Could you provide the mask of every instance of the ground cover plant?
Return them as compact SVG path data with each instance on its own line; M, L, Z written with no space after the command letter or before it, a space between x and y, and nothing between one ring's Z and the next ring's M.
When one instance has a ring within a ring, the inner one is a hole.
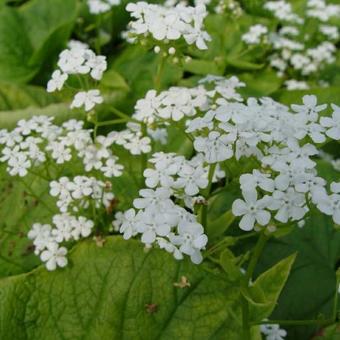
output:
M9 0L0 2L0 217L0 339L226 339L231 340L340 339L338 294L340 290L340 55L339 51L340 5L335 1L316 0L242 1L226 0L133 2L116 0Z

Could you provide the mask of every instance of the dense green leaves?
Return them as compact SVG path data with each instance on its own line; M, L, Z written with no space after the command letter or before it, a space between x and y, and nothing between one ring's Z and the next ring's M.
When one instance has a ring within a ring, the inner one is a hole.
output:
M272 319L289 319L293 320L316 319L322 314L323 318L327 319L331 317L333 305L333 299L336 287L336 280L335 269L340 258L340 233L334 229L331 218L322 214L314 211L303 229L296 228L292 233L285 237L280 239L274 240L267 246L262 258L262 264L259 268L260 272L273 265L282 258L287 256L293 252L297 252L297 258L292 270L289 278L280 298L278 305L273 314ZM297 328L289 328L289 339L297 339L301 336L308 334L312 334L317 330L314 328L301 326Z
M5 80L15 82L24 82L30 79L34 74L36 70L30 63L30 57L33 53L33 49L29 40L27 34L20 16L15 9L11 9L6 7L0 8L0 52L1 50L0 59L0 80Z
M66 43L76 18L76 0L34 0L18 8L0 7L0 80L22 83L26 82L32 78L39 70L43 64L50 64L54 57Z
M238 285L232 285L224 278L205 272L202 266L196 266L186 261L178 262L165 252L155 250L144 253L141 245L134 241L124 241L119 238L108 238L102 248L96 246L94 241L83 242L77 246L70 257L70 267L50 274L42 267L30 273L2 280L0 284L0 338L5 339L116 339L215 339L239 340L241 327L240 292ZM181 288L174 284L180 282L182 275L186 277L190 286ZM259 339L255 326L252 339Z

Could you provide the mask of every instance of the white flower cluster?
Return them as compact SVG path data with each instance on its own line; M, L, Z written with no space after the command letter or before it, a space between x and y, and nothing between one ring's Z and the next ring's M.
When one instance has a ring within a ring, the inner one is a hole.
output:
M329 20L331 18L335 16L340 16L340 5L332 4L327 4L325 0L308 0L307 3L307 8L306 15L309 17L316 18L321 21L325 22Z
M301 24L303 21L300 17L293 12L291 4L287 2L284 0L279 0L277 1L266 1L264 5L264 8L270 11L274 14L274 16L281 20L288 22L297 23Z
M205 248L208 240L202 225L198 223L194 214L195 205L205 200L198 195L201 189L208 187L208 174L209 168L203 166L204 162L201 156L197 156L189 161L182 156L171 153L164 153L160 152L153 155L149 160L152 166L144 171L145 182L148 189L140 190L140 197L134 200L133 204L135 209L130 209L123 213L117 213L114 226L119 229L125 239L141 234L141 241L148 247L155 244L173 254L176 259L182 259L184 254L189 255L193 263L200 263L202 259L201 250ZM215 173L216 179L224 177L224 173L219 170Z
M36 223L32 227L28 234L28 238L32 240L35 250L35 254L40 256L41 261L45 263L47 269L51 271L59 267L65 267L67 264L67 249L62 245L66 242L75 241L90 236L94 227L94 221L81 215L76 217L70 213L84 214L92 206L93 209L98 209L102 207L108 208L114 198L114 194L110 191L111 187L111 183L105 183L93 177L77 176L71 180L67 177L62 177L58 180L50 181L50 195L57 198L56 204L60 212L54 215L52 219L53 225Z
M121 1L122 0L87 0L88 8L89 6L89 11L90 13L95 15L107 12L111 10L113 8L112 7L120 5Z
M82 216L76 217L72 216L67 213L57 214L53 216L53 227L49 224L34 223L28 234L28 238L32 240L35 248L35 254L40 255L40 259L44 262L46 267L49 271L53 271L58 267L65 267L68 262L66 255L67 255L67 250L64 246L60 246L61 243L74 240L78 240L81 238L88 237L91 233L94 226L94 222Z
M287 331L283 329L280 328L280 325L276 324L263 324L265 325L261 325L261 334L262 332L265 336L265 339L268 340L284 340L287 334Z
M91 136L91 130L83 129L83 122L72 119L63 123L62 127L52 124L53 117L41 116L35 116L28 120L21 120L17 123L17 127L11 131L5 130L0 130L0 145L3 145L1 152L0 162L7 162L7 171L12 176L16 175L23 177L27 175L31 168L36 167L52 159L58 165L77 159L81 159L86 172L97 170L106 177L117 177L122 174L123 166L117 163L118 157L113 154L111 148L113 144L122 145L133 153L138 147L144 149L145 142L138 137L135 137L138 133L132 133L128 134L129 142L122 138L123 132L118 132L116 136L97 136L94 142ZM134 142L131 140L135 138Z
M63 88L66 81L70 75L76 75L81 76L89 74L92 79L96 81L100 80L107 67L106 57L101 55L97 56L89 47L87 44L76 41L70 41L67 48L60 53L58 63L59 68L53 72L52 77L47 84L47 91L50 92L59 91ZM104 101L98 89L90 89L92 90L78 92L75 96L71 105L71 108L79 108L84 106L85 111L91 111L96 104L100 104Z
M250 45L256 44L260 44L263 40L263 38L267 35L268 31L268 28L265 26L261 24L258 24L251 26L248 32L242 35L242 40L246 43Z
M316 96L303 96L304 105L292 105L293 113L286 107L270 100L255 108L257 104L253 103L253 120L247 120L247 138L246 143L248 148L256 148L256 152L251 153L263 164L261 171L255 170L250 174L243 174L240 178L241 187L244 200L238 199L233 203L232 210L235 216L242 216L240 228L244 230L252 230L256 222L262 226L267 226L272 218L271 212L276 223L286 223L290 221L300 221L310 209L310 203L316 205L319 210L328 215L332 216L337 225L340 221L340 204L339 187L337 183L331 183L332 194L329 196L326 191L326 181L317 175L316 164L312 157L318 154L318 149L312 144L326 142L326 136L336 140L340 140L340 131L338 127L339 107L333 105L334 111L332 117L319 117L319 113L325 109L326 105L317 105ZM237 129L240 137L246 131ZM234 119L229 117L228 124ZM257 198L261 192L261 199ZM242 116L246 116L245 110ZM223 125L219 124L223 130Z
M110 181L105 183L93 177L77 176L71 180L67 177L62 177L55 181L50 182L50 195L58 199L56 203L61 213L64 213L69 211L78 212L83 209L88 209L92 203L95 208L100 208L101 205L108 207L114 198L114 194L110 191L111 185Z
M304 26L305 21L293 12L291 4L283 0L278 1L270 1L265 3L264 7L273 13L281 22L281 26L278 31L268 32L268 28L260 24L251 26L248 32L242 36L242 40L249 45L257 45L261 43L267 43L273 50L269 57L270 65L277 70L278 75L282 76L286 73L291 76L290 69L293 69L296 77L307 77L316 73L327 64L332 64L335 60L336 46L335 44L339 38L339 32L336 26L323 24L332 17L340 15L340 5L326 5L323 0L313 0L307 1L307 5L308 9L306 13L307 18L312 17L318 19L316 32L312 34L304 32ZM304 89L307 87L302 83L293 79L288 81L287 85L288 89Z
M256 158L263 168L241 176L240 181L245 201L237 200L233 206L234 215L242 216L240 227L245 230L252 230L256 223L261 226L267 226L272 218L278 223L286 223L290 221L301 221L309 209L308 205L310 202L319 207L321 198L332 200L332 210L328 209L326 213L333 216L334 221L338 224L338 195L327 196L325 189L327 182L318 176L315 168L317 163L311 158L318 155L318 151L314 144L323 143L328 139L340 140L340 108L332 104L333 112L329 117L320 117L320 112L326 109L326 105L317 105L317 98L313 96L303 96L303 105L292 105L291 109L268 98L250 98L244 103L242 97L236 92L237 88L243 86L235 77L228 79L213 76L209 76L201 81L201 85L193 90L201 93L199 106L195 96L191 97L188 92L183 91L184 95L189 94L184 101L179 100L175 111L181 113L179 117L185 120L186 130L193 140L193 145L203 163L208 164L220 163L232 158L250 157ZM167 91L158 95L153 91L137 104L135 117L148 123L158 125L163 123L159 115L160 108L167 110L166 118L172 118L171 109L163 105L157 98L167 98ZM156 168L145 172L147 186L152 188L160 184L164 187L176 188L177 180L172 177L170 165L164 161L166 170ZM199 185L192 192L190 187L185 193L191 195L199 192Z
M137 101L133 118L144 123L151 125L154 123L161 124L162 122L166 125L169 124L169 119L176 122L181 120L182 118L187 117L195 116L199 110L206 110L208 107L208 101L207 92L203 86L199 86L194 88L172 87L168 90L161 92L158 96L156 90L149 90L144 98Z
M110 191L111 187L110 181L105 183L93 177L77 176L71 180L67 177L62 177L57 180L50 182L50 195L57 198L56 204L60 212L52 217L53 227L49 224L34 223L27 237L33 241L35 255L40 255L40 259L45 263L47 270L54 270L58 267L65 267L67 264L67 248L64 246L66 242L75 241L90 236L94 227L94 221L83 216L88 208L97 209L103 207L108 208L114 198L114 194ZM74 216L70 213L82 214L79 216Z
M212 39L204 29L203 23L207 13L206 9L204 5L199 5L195 7L187 6L180 4L170 8L165 6L143 2L128 3L126 9L134 20L129 23L129 30L128 35L130 39L134 39L140 36L145 37L151 36L157 43L163 40L166 44L170 41L176 41L182 39L189 45L195 44L197 48L203 50L207 49L206 43Z
M285 85L288 90L305 90L309 89L309 85L304 81L299 81L292 79L290 80L285 81Z

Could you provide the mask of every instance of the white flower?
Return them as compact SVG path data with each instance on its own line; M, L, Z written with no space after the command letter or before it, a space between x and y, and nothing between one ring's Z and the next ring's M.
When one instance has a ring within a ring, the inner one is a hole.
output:
M72 235L75 240L77 240L81 237L85 238L89 236L90 235L92 231L94 226L94 222L82 216L81 216L77 218L79 219L74 219L72 225L73 229L72 231Z
M124 167L123 166L123 165L117 163L117 157L111 156L111 158L107 159L105 164L106 165L101 167L101 171L103 172L106 177L118 177L122 175Z
M91 75L93 79L97 80L101 80L102 76L104 72L107 68L107 64L106 57L104 56L99 56L93 55L86 63L91 69L90 75Z
M298 105L294 104L290 106L294 109L292 110L298 113L307 115L311 121L316 121L318 117L318 112L322 111L328 106L325 104L321 105L317 105L317 97L314 95L306 95L302 97L303 103L303 105Z
M327 128L326 135L335 140L340 140L340 107L333 104L332 106L333 110L332 117L321 117L320 121L321 125Z
M156 236L166 236L170 233L171 227L167 221L161 213L152 207L148 207L140 216L140 218L136 226L137 231L142 234L141 241L146 244L152 244L156 240Z
M66 257L67 253L67 249L64 247L59 247L57 243L53 243L49 245L47 249L42 252L40 256L41 260L46 263L45 264L48 271L53 271L58 267L64 267L67 265L68 261Z
M127 150L129 150L132 155L139 155L143 153L149 153L151 150L151 141L149 137L144 137L140 138L140 137L136 135L123 145Z
M284 329L280 329L280 326L277 324L263 324L265 325L261 325L261 332L265 335L266 339L267 340L284 340L284 339L287 334L287 333Z
M136 226L137 226L140 220L140 214L136 214L135 210L132 208L126 211L125 211L123 215L121 216L119 232L123 234L123 238L127 240L137 234L137 230Z
M316 192L315 193L313 197L313 201L317 206L318 209L322 212L327 215L332 216L333 220L336 224L340 224L340 183L331 182L331 188L332 194L328 196L325 190L320 190Z
M12 176L18 175L18 176L22 177L26 176L28 172L27 169L31 167L31 162L24 153L17 153L16 155L8 160L8 166L9 174Z
M157 236L156 241L161 249L163 249L172 254L176 260L182 260L183 258L183 256L180 250L173 244L162 237L158 237Z
M100 104L103 103L103 98L100 94L100 90L90 90L86 92L78 92L75 96L72 103L71 104L71 108L79 108L83 106L84 106L85 110L85 111L89 111L93 109L96 104Z
M254 228L255 222L263 226L267 225L270 222L271 213L264 209L268 206L268 201L265 197L259 200L257 198L257 190L251 190L243 191L242 192L245 201L238 199L234 201L232 207L232 211L235 216L243 216L241 220L239 225L242 230L248 231Z
M306 213L307 213L308 209L305 205L305 196L301 193L296 192L293 188L289 187L285 192L279 191L274 191L271 198L268 197L268 208L271 210L278 210L274 218L278 221L285 223L290 219L295 220L299 220L303 218Z
M184 164L179 171L178 174L179 177L174 184L174 187L179 188L184 188L185 194L192 196L198 194L199 190L208 187L208 179L206 178L206 174L203 168L199 166L198 167L194 167L188 164Z
M64 84L68 77L69 76L65 73L63 73L59 70L57 70L53 72L51 80L48 81L47 86L47 92L53 92L57 90L61 90L62 89Z
M261 41L262 36L263 36L268 33L268 29L264 25L258 24L250 27L249 31L247 33L242 35L242 40L248 44L250 45L255 44L259 44Z
M197 264L201 263L203 259L200 250L206 246L208 239L204 232L202 225L196 222L181 221L178 226L178 236L174 235L170 235L170 240L174 245L179 246L180 252L186 254L190 256L193 263Z
M224 134L222 136L219 132L213 131L209 133L207 138L203 137L199 137L195 138L194 142L194 146L195 150L204 154L205 159L208 163L212 163L221 162L232 157L233 155L233 151L228 136Z
M158 46L158 41L163 40L177 40L183 37L186 42L190 45L195 43L198 49L206 49L207 47L205 42L211 40L211 39L207 32L203 30L203 21L207 14L206 9L204 5L199 5L195 7L185 6L181 4L170 8L162 5L150 4L143 2L139 2L135 3L130 3L126 6L126 10L131 13L131 18L137 19L129 23L129 36L149 35L157 41L155 46Z
M111 9L110 5L106 2L102 0L87 0L89 11L92 14L99 14L104 13L110 10Z
M273 179L270 178L270 174L265 174L255 169L252 174L242 174L240 177L241 190L243 191L250 190L254 190L258 187L266 191L273 192L274 190L274 183Z
M141 198L136 198L133 202L134 207L138 209L143 209L149 207L169 207L169 204L173 203L171 202L173 201L169 200L171 193L172 192L168 189L164 188L157 188L156 190L148 189L143 189L139 191Z
M64 241L69 241L72 237L71 233L72 231L72 226L71 224L73 219L70 215L66 214L58 215L58 214L53 216L53 223L55 224L56 228L52 229L51 233L57 243L60 243Z

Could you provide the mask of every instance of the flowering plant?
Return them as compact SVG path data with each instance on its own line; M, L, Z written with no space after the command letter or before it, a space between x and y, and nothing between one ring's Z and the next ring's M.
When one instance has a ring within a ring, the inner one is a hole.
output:
M240 1L198 1L192 5L182 2L149 3L141 2L122 4L118 1L89 0L74 8L72 35L58 32L64 45L54 56L53 66L40 78L36 65L35 77L24 74L34 82L43 83L45 89L30 85L5 85L4 100L10 103L9 91L13 88L24 96L41 96L41 105L26 103L0 128L0 166L2 185L0 278L0 338L66 338L115 339L124 336L130 339L150 338L213 339L303 339L319 332L336 334L338 320L340 197L339 165L340 101L333 93L338 90L336 77L330 86L312 90L300 83L317 84L311 76L328 64L334 67L337 56L335 28L324 24L338 15L339 7L320 0L306 0L306 19L294 11L291 3L268 1L259 8L273 13L273 21L266 25L254 15L251 25L248 21L254 10ZM289 39L311 18L318 20L318 31L335 41L326 59L322 54L327 42L312 34L306 45ZM110 39L108 24L118 10L123 10L129 21L120 29L119 44ZM223 29L230 27L227 17L236 28L238 22L236 54L228 51ZM45 9L41 0L32 0L30 5L3 9L14 17L24 15L32 8ZM269 62L255 50L259 45L265 47ZM299 76L299 86L292 86L291 72ZM47 50L43 49L32 54L37 61ZM259 79L257 90L253 86L259 75L270 78ZM265 66L258 67L258 57Z

